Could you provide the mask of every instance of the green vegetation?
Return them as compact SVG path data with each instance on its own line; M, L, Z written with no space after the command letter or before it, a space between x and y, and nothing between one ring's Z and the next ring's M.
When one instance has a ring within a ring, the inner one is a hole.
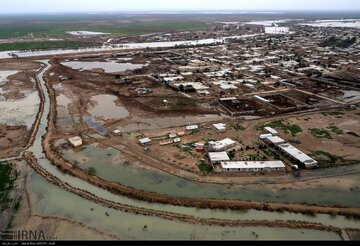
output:
M339 129L338 127L333 124L332 124L327 128L331 130L331 132L332 132L337 135L341 135L343 134L343 130Z
M332 111L334 112L322 112L321 114L325 116L337 116L344 115L344 113L342 112Z
M271 127L277 129L281 129L284 133L289 134L290 134L293 136L294 136L302 131L301 127L297 125L291 125L288 123L284 124L283 121L279 120L278 120L270 123L256 128L258 131L262 130L266 127Z
M150 33L166 31L189 30L205 29L208 26L206 24L198 21L189 21L178 19L150 20L142 21L136 20L121 21L82 20L75 20L65 19L57 22L46 20L39 22L32 20L26 23L12 22L0 25L0 39L23 37L45 37L49 38L69 36L71 35L66 32L75 31L85 31L109 33L116 36L129 36L146 34Z
M192 143L182 144L177 144L176 147L182 151L189 154L193 157L196 157L196 155L192 152L195 147L195 142L190 142Z
M322 42L320 44L321 47L331 46L332 47L347 48L356 43L356 37L347 37L346 39L338 38L337 38L333 36L326 40L325 40Z
M318 138L321 138L332 139L332 137L330 133L326 130L324 129L314 128L310 128L309 131L312 135Z
M31 50L46 49L67 48L74 48L89 47L100 46L100 44L88 42L63 41L48 41L44 42L34 42L12 43L6 43L0 44L0 51L24 50Z
M318 161L319 168L320 167L324 168L327 167L333 167L337 165L343 165L356 164L359 162L356 160L346 160L342 157L333 155L329 153L322 151L316 151L311 154L311 157Z
M6 209L8 208L10 201L11 203L10 193L14 186L14 183L17 178L17 173L13 172L11 164L9 163L0 162L0 212L2 212Z
M198 166L199 170L203 172L205 174L213 172L213 168L209 163L208 165L205 161L201 161L197 166Z
M88 174L92 175L92 176L96 175L96 169L93 167L89 167L87 170Z
M235 124L232 126L234 130L238 131L242 131L246 129L246 128L242 126L239 124Z

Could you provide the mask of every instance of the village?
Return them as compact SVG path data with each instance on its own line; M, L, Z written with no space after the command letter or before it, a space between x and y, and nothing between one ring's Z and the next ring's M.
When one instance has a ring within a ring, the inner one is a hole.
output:
M136 50L125 52L58 57L54 60L55 70L49 77L58 96L58 107L57 135L64 138L53 138L54 149L61 155L67 143L79 150L87 143L99 142L109 147L123 144L133 151L157 160L173 168L203 175L252 175L257 174L282 175L286 173L299 174L298 170L318 168L316 153L327 153L326 143L315 153L311 153L295 137L302 132L301 125L284 124L282 119L299 115L320 115L325 111L335 115L356 111L360 100L359 42L351 43L347 48L323 45L336 33L348 41L358 33L352 29L322 29L298 24L285 33L274 33L237 39L229 39L220 43L191 47L157 48L150 50ZM233 30L251 32L264 28L256 24L239 28L236 24L226 24L232 35ZM328 136L326 130L310 128L309 132L321 139ZM356 143L346 156L353 157L343 163L354 163ZM358 129L354 134L345 136L355 142ZM268 118L276 119L259 126L256 122L262 122ZM329 118L330 129L340 131ZM244 130L249 123L254 124L253 128ZM75 92L83 96L74 98ZM294 139L286 137L290 133ZM146 41L153 40L150 35ZM106 98L107 102L97 100Z

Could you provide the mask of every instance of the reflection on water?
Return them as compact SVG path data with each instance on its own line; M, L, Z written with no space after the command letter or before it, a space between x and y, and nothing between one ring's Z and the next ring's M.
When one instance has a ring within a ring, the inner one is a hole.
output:
M96 132L103 136L107 134L107 130L106 128L102 126L102 122L99 122L95 120L93 116L84 116L83 118L84 120L90 128L94 129Z

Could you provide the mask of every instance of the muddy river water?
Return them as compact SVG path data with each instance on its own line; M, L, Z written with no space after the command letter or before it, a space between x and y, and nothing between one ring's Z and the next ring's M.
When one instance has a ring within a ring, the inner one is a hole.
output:
M48 185L43 178L34 174L30 184L34 192L40 194L42 198L35 209L47 213L67 217L90 224L95 227L117 232L131 237L147 239L156 238L169 239L192 238L224 238L228 239L237 238L254 238L253 230L257 233L260 239L270 238L287 239L307 238L320 239L340 239L336 234L312 230L294 229L283 229L263 227L252 227L232 228L211 226L191 225L174 221L170 221L154 217L149 217L112 210L81 198L52 185ZM182 214L192 215L204 218L226 218L232 220L288 220L315 221L327 225L332 225L342 228L347 227L360 228L359 220L348 219L343 216L332 217L328 215L320 214L316 216L307 216L302 214L269 212L252 210L242 211L235 211L189 208L178 206L144 202L113 194L79 179L61 172L48 161L44 156L41 144L41 138L46 133L47 119L49 112L49 96L46 89L43 75L50 67L47 61L43 61L48 67L41 72L38 77L45 95L45 103L40 125L34 144L29 150L34 154L39 163L47 172L72 186L89 192L103 199L133 206L162 211L167 211ZM182 183L176 190L181 195L199 194L203 192L199 186L196 190L189 180L177 180ZM143 178L150 175L144 184L153 178L152 174L129 172L125 174L135 181L141 183ZM217 194L224 197L218 190L210 191L214 188L209 186L206 190L211 197ZM246 194L251 192L244 190L235 192L238 194ZM259 189L253 196L261 196ZM106 211L110 213L109 217L103 216ZM153 186L163 192L159 186ZM92 212L89 208L95 208ZM143 225L147 225L145 231ZM168 185L167 181L163 183Z

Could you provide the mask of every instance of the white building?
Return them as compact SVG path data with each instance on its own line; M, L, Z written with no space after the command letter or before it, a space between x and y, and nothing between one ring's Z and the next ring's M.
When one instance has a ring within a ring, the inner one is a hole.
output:
M299 150L293 146L289 144L282 144L278 146L283 153L284 153L301 165L308 169L313 168L318 166L317 161L313 159L306 154Z
M188 125L190 126L186 126L186 130L189 131L191 131L199 129L199 126L197 125Z
M281 161L237 161L233 162L221 162L221 170L225 172L254 172L265 171L272 172L281 171L285 171L285 166L283 162Z
M285 140L277 136L272 136L265 138L265 141L275 146L277 146L281 144L284 144L285 142Z
M234 147L236 144L236 142L234 140L227 138L220 141L211 141L207 144L209 144L209 149L212 151L218 152L223 151L230 148Z
M74 147L77 147L82 145L83 143L81 137L77 136L73 137L69 139L69 143Z
M140 144L146 146L144 145L149 145L151 143L151 139L147 138L142 138L144 139L140 139L139 142Z
M213 164L222 162L226 161L230 161L230 158L226 152L210 152L208 153L211 163Z
M266 127L263 129L274 136L277 136L278 135L278 131L277 131L274 129L270 127Z
M226 124L222 123L217 123L219 124L213 124L213 125L216 129L217 131L221 132L225 132L226 130Z
M266 139L273 136L271 135L273 134L262 134L258 137L261 139Z

